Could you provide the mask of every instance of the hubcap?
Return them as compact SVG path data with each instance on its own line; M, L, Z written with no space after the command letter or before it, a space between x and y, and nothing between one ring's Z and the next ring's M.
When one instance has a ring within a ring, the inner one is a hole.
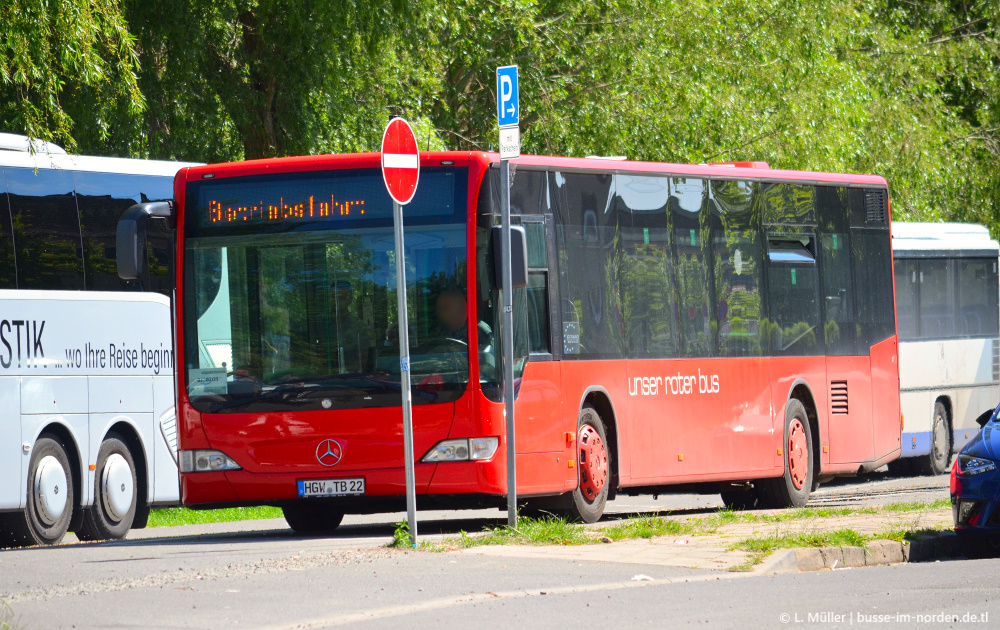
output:
M102 473L102 502L106 513L116 521L120 521L129 511L132 505L134 487L131 469L126 459L118 453L113 453L105 462Z
M796 489L801 490L805 484L808 476L809 457L807 440L804 427L800 419L794 418L790 424L788 442L788 464L791 480Z
M585 498L589 501L593 501L599 496L607 481L608 472L607 451L604 443L597 431L591 425L582 425L579 435L580 455L580 487Z
M63 515L67 504L67 474L59 460L52 456L45 456L39 461L33 480L33 492L39 518L47 525L52 525Z

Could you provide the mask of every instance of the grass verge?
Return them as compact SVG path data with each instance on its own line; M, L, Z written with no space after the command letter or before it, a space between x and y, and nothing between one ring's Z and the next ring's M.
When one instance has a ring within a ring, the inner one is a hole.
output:
M798 532L790 533L775 533L759 536L753 536L739 541L731 545L730 549L767 554L780 548L817 547L863 547L870 538L852 529L844 528L830 531Z
M173 508L155 509L151 511L147 527L160 527L249 520L283 518L281 508L263 506L259 507L231 508L214 510L193 510L185 508Z
M581 545L599 541L584 526L570 522L563 518L552 516L547 516L539 519L523 518L518 521L517 528L506 525L488 529L481 534L470 535L463 531L456 544L461 547L470 547L488 545L515 544L530 545Z
M479 534L461 533L459 539L446 540L444 548L510 544L545 545L576 545L676 535L705 535L714 533L722 526L738 523L774 524L792 521L866 515L914 513L951 507L948 499L928 502L894 504L878 507L801 508L771 512L747 512L724 509L700 518L674 518L650 515L626 520L602 528L586 527L552 515L539 519L521 518L516 528L505 526L490 528ZM864 546L867 541L878 539L908 540L935 531L903 527L868 535L849 529L822 531L775 533L747 538L734 543L731 548L749 552L748 562L731 570L749 570L775 549L797 547L842 546Z

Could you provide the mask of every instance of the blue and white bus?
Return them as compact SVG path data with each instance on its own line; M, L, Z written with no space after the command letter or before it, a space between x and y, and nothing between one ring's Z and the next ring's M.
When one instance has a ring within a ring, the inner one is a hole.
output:
M1000 311L998 305L998 245L984 226L958 223L911 223L897 222L892 224L899 344L901 406L903 417L901 465L924 474L947 473L951 455L980 430L974 419L983 411L995 406L1000 397Z

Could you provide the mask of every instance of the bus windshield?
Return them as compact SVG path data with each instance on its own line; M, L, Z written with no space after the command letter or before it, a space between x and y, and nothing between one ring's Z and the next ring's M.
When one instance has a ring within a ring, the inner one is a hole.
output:
M400 366L392 205L377 170L348 170L218 179L189 184L185 222L185 268L184 309L186 389L194 407L207 412L247 412L399 406L400 402ZM465 293L466 278L466 169L424 168L415 200L405 207L408 316L414 405L455 401L466 389L469 375Z

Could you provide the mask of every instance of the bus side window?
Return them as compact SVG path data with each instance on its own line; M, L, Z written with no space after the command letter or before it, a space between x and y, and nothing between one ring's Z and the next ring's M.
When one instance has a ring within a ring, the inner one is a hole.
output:
M863 354L872 346L895 334L895 325L891 268L891 243L888 229L882 230L872 230L852 229L851 242L854 264L856 322L858 333L858 351ZM953 318L954 304L942 304L941 316L938 322L943 330L950 327L953 331ZM924 287L921 287L922 310L924 299ZM922 319L926 313L921 313Z
M817 188L813 186L781 183L761 185L760 190L763 206L764 222L767 227L769 315L769 332L772 354L776 356L816 356L824 353L824 330L821 321L818 251L815 231L818 227L816 217Z
M172 177L93 172L75 172L73 176L80 216L87 290L122 291L146 289L170 296L173 283L172 273L172 233L162 219L147 222L148 265L142 283L121 280L117 275L116 258L116 234L118 221L125 210L137 203L168 199L172 197Z
M82 242L72 174L66 171L48 169L6 168L5 172L12 219L17 266L17 283L19 289L85 290Z
M895 334L895 308L893 297L891 267L891 241L888 222L888 198L885 190L852 188L848 192L851 220L851 241L858 352L867 355L870 347ZM944 298L939 323L943 329L954 329L953 320L954 302L948 305L949 298ZM925 308L924 292L927 287L921 286L921 311Z
M623 316L629 358L673 358L679 354L679 323L674 314L676 306L674 287L671 280L674 270L670 252L670 242L668 225L669 179L662 176L641 176L617 174L615 186L617 201L621 209L621 265L620 269Z
M818 273L815 255L815 239L806 235L768 235L768 265L769 311L770 316L769 331L771 349L774 356L813 356L821 354L823 345L821 336Z
M149 277L145 285L146 290L160 293L169 297L174 287L174 232L163 219L147 222L148 270ZM141 202L168 200L173 197L173 177L146 176L137 179L139 200Z
M848 189L837 186L816 186L816 204L819 223L820 276L821 276L824 336L827 355L848 356L857 354L855 339L856 333L850 235L850 218L848 208Z
M125 281L118 277L116 265L116 233L118 220L126 209L138 202L136 195L137 187L128 175L90 172L74 172L74 179L82 232L87 289L101 291L138 290L138 283Z
M562 314L576 313L579 318L576 322L563 321L563 358L592 359L620 359L625 357L625 334L619 290L617 262L618 236L618 210L614 204L613 178L611 174L554 172L554 187L550 188L556 229L560 235L556 242L558 261L558 290Z
M897 259L894 266L895 270L895 279L897 314L900 341L907 341L919 339L919 326L920 282L919 260L913 259Z
M680 355L686 357L709 357L714 355L713 324L715 310L712 306L712 287L709 255L710 251L705 245L706 230L702 230L702 211L706 206L708 188L705 180L675 177L670 182L669 214L674 273L671 277L677 297L677 303L674 315L678 323L681 341Z
M13 233L9 202L7 196L6 181L2 170L0 170L0 289L16 289L16 263Z
M711 181L710 214L715 292L714 305L717 322L718 349L720 356L760 356L768 350L762 346L760 326L763 308L761 288L763 275L762 254L759 231L754 223L755 211L759 217L761 203L758 184L752 181Z
M997 260L986 258L956 260L956 272L958 276L959 304L960 316L958 322L960 328L959 335L965 337L983 337L996 336L998 331L998 317L997 313L998 291Z

